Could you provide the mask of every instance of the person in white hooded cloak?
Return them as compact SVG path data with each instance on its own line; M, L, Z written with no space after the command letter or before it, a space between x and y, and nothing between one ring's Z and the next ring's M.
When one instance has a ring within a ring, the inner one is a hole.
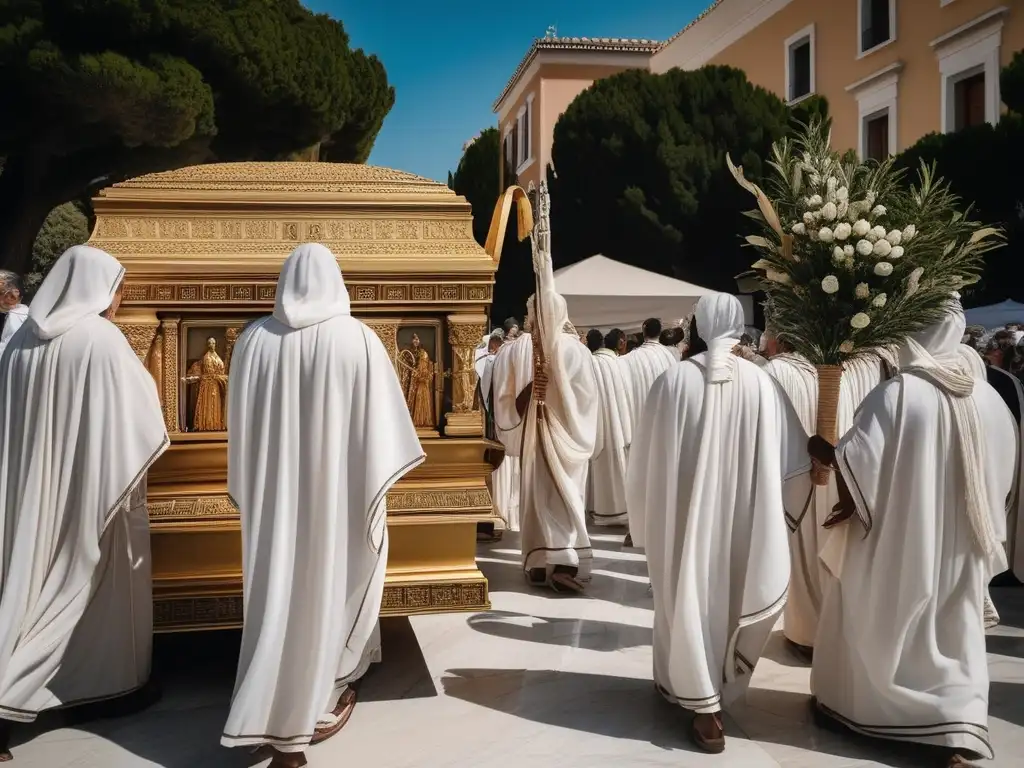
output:
M155 382L112 320L120 301L124 269L111 255L87 246L75 246L58 259L36 294L27 320L0 357L0 701L0 760L10 759L7 742L10 722L33 722L41 711L117 697L139 690L149 679L152 647L152 607L149 529L146 501L146 472L169 445Z
M493 513L503 522L504 530L516 532L519 530L518 495L518 463L506 455L496 469L492 472L489 482ZM503 347L503 330L497 329L487 337L486 354L478 359L476 366L481 403L485 420L485 438L498 441L494 417L494 367L497 354ZM478 527L478 540L496 540L501 538L501 531L496 531L493 523L480 523Z
M531 584L548 586L556 590L581 591L589 580L593 555L586 526L585 493L589 461L594 454L598 425L598 394L591 354L569 322L566 300L555 291L550 249L547 187L542 181L538 201L539 215L533 238L533 256L537 287L531 315L531 334L533 338L534 373L532 381L521 394L517 405L523 420L522 475L520 505L522 533L521 539L523 568Z
M812 656L819 615L828 581L828 573L818 556L829 534L822 527L839 499L834 477L827 486L812 486L809 497L786 499L787 521L791 534L791 573L789 593L784 613L783 633L788 645L801 660L809 663ZM803 355L786 350L784 340L775 339L768 344L780 349L762 368L778 382L785 392L807 434L814 434L816 427L818 392L817 370ZM852 424L855 412L865 397L890 374L880 357L864 356L846 362L841 381L837 425L839 434L843 434ZM791 483L787 490L798 494L808 490ZM774 335L769 327L764 336Z
M842 548L823 552L824 562L836 579L826 597L820 620L810 684L819 715L866 736L941 747L948 766L963 766L971 753L993 758L987 723L989 676L982 616L987 580L1004 568L1005 504L1015 478L1015 433L1004 402L988 384L973 377L958 349L966 324L957 296L944 320L908 339L900 350L900 374L876 389L864 400L851 428L834 449L818 437L810 441L814 458L837 469L842 502L831 523L852 528Z
M628 451L632 440L632 391L629 385L628 374L620 351L625 349L626 340L624 332L615 328L603 338L603 347L592 354L599 399L598 418L599 422L595 457L591 460L588 488L593 493L589 503L593 516L594 524L598 526L620 526L628 524L625 487Z
M305 749L335 734L347 721L356 702L353 685L380 656L379 616L387 561L386 494L393 484L425 459L388 353L376 335L350 314L349 297L334 255L320 244L304 244L286 260L279 279L274 314L254 322L240 336L233 352L228 404L229 492L240 512L242 529L244 627L234 694L221 742L227 747L271 747L274 768L305 765Z
M723 293L701 297L696 308L696 332L691 349L708 348L663 374L653 386L632 444L627 482L633 536L646 550L654 600L654 683L669 701L696 713L690 735L705 752L722 752L726 746L720 711L744 692L786 598L790 572L789 544L783 504L783 481L802 484L805 500L811 484L806 434L782 391L760 367L732 353L743 332L743 309L737 298Z

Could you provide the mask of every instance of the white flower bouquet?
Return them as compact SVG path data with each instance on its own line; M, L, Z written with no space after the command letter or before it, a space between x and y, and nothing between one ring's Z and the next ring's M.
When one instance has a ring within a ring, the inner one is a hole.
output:
M835 445L839 382L845 361L899 345L909 335L940 320L948 310L949 294L979 280L985 253L1004 244L1001 230L970 220L969 211L936 174L934 168L922 164L915 184L908 181L890 159L880 164L842 157L830 148L830 122L814 120L794 138L784 138L774 145L766 191L745 179L742 170L726 159L737 182L755 196L759 207L747 215L760 223L763 233L745 238L762 256L752 267L763 275L763 284L773 307L773 326L791 347L817 367L819 388L817 433Z

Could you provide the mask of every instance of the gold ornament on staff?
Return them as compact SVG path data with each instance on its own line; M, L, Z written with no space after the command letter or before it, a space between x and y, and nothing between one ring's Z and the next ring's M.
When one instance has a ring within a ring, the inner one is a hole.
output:
M762 226L763 233L745 238L762 256L751 267L762 275L762 285L773 307L773 324L776 334L816 367L818 386L816 433L833 445L837 443L838 408L844 362L860 357L882 357L883 352L902 345L908 336L942 320L949 311L951 294L979 280L984 253L1003 244L1001 231L970 220L969 213L931 167L922 163L913 184L894 165L894 160L859 162L831 151L830 123L816 118L794 138L783 138L773 145L766 182L769 194L748 180L727 154L726 162L735 180L756 198L757 209L746 214ZM829 469L815 467L814 483L827 485Z

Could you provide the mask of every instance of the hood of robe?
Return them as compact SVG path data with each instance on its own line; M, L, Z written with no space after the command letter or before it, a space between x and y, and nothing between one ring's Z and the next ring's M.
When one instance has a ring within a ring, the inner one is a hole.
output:
M58 259L41 285L29 309L28 317L35 324L37 337L47 340L61 336L86 317L99 315L110 307L125 274L124 268L114 257L99 249L84 245L71 247Z
M739 343L745 329L743 308L737 297L729 294L716 293L703 296L698 300L695 311L698 335L708 344L708 360L706 372L706 383L715 384L731 380L736 359L731 350Z
M915 371L924 375L946 391L961 396L969 395L972 389L973 379L970 371L965 369L965 360L961 351L962 339L966 326L966 322L959 295L954 294L950 303L949 311L942 320L910 336L899 351L899 369L906 371Z
M284 263L279 278L273 315L276 320L293 329L300 329L315 325L337 316L350 314L351 310L349 297L341 271L333 254L328 248L317 243L307 243L296 248Z

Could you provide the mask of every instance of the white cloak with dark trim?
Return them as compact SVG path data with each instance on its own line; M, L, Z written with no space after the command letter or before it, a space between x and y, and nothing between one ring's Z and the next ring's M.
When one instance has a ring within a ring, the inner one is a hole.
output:
M716 712L743 693L785 600L790 573L789 545L783 500L784 478L810 489L807 436L781 389L760 367L730 353L743 333L743 309L734 295L716 294L699 299L696 310L698 330L710 350L672 367L654 382L631 448L627 485L631 532L635 543L646 548L654 600L654 681L668 700L700 713Z
M241 514L243 554L244 626L236 686L222 744L231 747L268 744L283 752L301 752L308 746L316 728L332 725L331 711L348 685L361 677L380 653L378 624L388 552L385 498L392 485L425 458L390 359L378 336L349 314L349 298L333 255L321 245L302 245L285 263L279 282L274 315L257 321L242 334L234 348L229 379L229 490Z

